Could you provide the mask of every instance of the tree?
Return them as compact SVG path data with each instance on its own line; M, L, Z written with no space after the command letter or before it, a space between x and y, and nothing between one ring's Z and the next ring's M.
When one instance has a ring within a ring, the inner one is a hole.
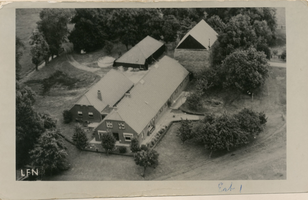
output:
M182 143L184 144L185 141L193 138L193 134L192 130L193 126L192 121L185 119L186 120L181 119L181 125L177 132L177 136L181 139Z
M38 66L44 59L46 63L47 63L49 59L49 47L42 34L37 30L33 31L32 35L30 38L29 43L31 46L30 53L31 51L32 59L32 63L35 64L36 70L38 70Z
M251 92L263 84L268 76L268 71L269 65L267 62L265 54L262 52L258 52L255 48L250 48L246 50L237 50L225 58L222 64L222 69L225 74L225 78L224 85L228 87L230 86L238 89L243 92L247 92L247 91Z
M71 18L73 14L73 10L71 9L58 9L54 8L52 9L44 8L40 13L40 19L37 23L38 30L42 33L45 39L49 46L51 57L53 58L54 54L58 56L60 48L62 43L66 41L66 38L68 33L68 29L67 25Z
M137 152L134 158L136 165L142 166L144 170L142 176L145 177L145 172L148 167L153 167L155 168L158 164L158 158L159 154L154 150L152 150L146 151L142 150L138 152Z
M137 138L133 138L131 141L130 148L133 153L135 153L139 151L140 151L140 149L139 140Z
M263 130L262 125L265 124L263 120L259 118L259 113L257 113L253 111L250 109L244 108L238 113L234 116L238 119L241 130L242 130L249 134L250 139L254 138ZM264 118L266 118L265 115L264 113ZM261 117L262 119L262 115L261 113ZM260 123L262 122L263 124Z
M138 15L138 9L127 9L125 8L121 9L113 9L109 16L107 25L112 32L114 38L118 38L126 47L128 51L128 45L134 45L139 41L138 38L138 31L139 29L137 20L136 22L136 18Z
M20 74L21 66L19 62L23 54L23 50L25 47L23 43L20 38L16 37L15 50L15 58L16 76L16 80L19 80L20 78Z
M34 111L33 106L35 99L35 93L29 88L23 85L16 81L16 166L22 166L28 163L29 159L29 155L28 152L32 149L37 140L45 130L43 121L37 112Z
M88 140L85 132L81 126L82 125L78 124L75 127L75 131L72 138L74 143L75 143L76 147L80 149L84 149L88 144Z
M177 38L177 33L180 28L180 24L178 20L172 15L167 15L169 16L164 16L164 20L162 28L162 32L163 36L165 42L174 42Z
M111 54L112 50L114 46L112 42L108 41L105 41L106 46L105 44L105 50L107 54Z
M35 147L34 149L29 152L32 161L32 165L41 167L42 173L43 174L52 174L56 172L64 170L68 168L67 154L65 145L60 137L56 132L56 130L49 130L42 134L41 136L38 140L38 142Z
M110 150L114 149L116 141L116 140L112 134L110 133L112 132L106 132L108 133L104 133L102 136L102 145L106 152L106 155L108 155Z
M84 50L87 52L96 50L103 47L105 44L105 42L108 38L108 30L107 23L108 13L111 11L108 9L75 9L76 15L72 18L71 23L75 24L73 29L68 38L74 45L74 49L78 52Z
M39 113L39 115L42 121L43 121L44 127L46 129L55 129L56 127L57 120L53 119L49 114L45 113Z
M64 123L70 123L72 121L73 117L72 113L68 110L64 110L62 114L63 114Z
M285 62L286 61L286 57L287 53L286 55L286 50L285 48L281 55L281 60L282 58Z

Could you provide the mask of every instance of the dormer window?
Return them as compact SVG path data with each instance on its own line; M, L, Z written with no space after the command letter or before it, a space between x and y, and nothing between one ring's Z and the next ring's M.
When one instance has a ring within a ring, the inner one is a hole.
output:
M88 116L91 117L93 117L93 112L88 112Z

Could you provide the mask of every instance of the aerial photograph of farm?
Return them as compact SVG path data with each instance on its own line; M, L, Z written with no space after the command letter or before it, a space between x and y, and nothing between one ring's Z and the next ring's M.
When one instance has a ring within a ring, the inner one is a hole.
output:
M38 8L16 9L16 78L16 181L54 181L181 180L287 180L286 103L286 35L285 8L262 7L220 8Z

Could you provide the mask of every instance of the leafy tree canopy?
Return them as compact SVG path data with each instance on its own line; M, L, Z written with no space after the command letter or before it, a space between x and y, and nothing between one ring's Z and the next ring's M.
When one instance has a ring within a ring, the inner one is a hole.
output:
M142 150L138 152L137 152L134 158L136 165L142 166L144 168L144 172L143 172L142 176L145 176L145 171L147 167L153 167L155 168L158 164L158 158L159 154L154 150L150 150L146 151Z
M224 85L228 87L234 87L244 92L248 91L251 92L263 84L268 76L268 70L269 66L267 62L265 54L262 52L258 52L255 48L250 48L246 50L241 50L239 49L233 52L233 53L226 57L222 64L222 69L225 74L225 78Z
M23 53L23 50L25 47L23 43L20 38L16 37L15 46L15 57L16 73L16 80L19 80L20 78L20 74L21 66L19 62L21 57L22 57Z
M41 168L43 174L52 174L52 173L64 170L68 168L67 154L65 145L60 137L56 132L56 130L50 130L41 135L41 136L38 140L38 142L33 150L30 151L31 158L32 162L32 165L37 166Z
M114 149L116 141L116 140L111 133L112 132L108 132L106 133L105 133L101 136L102 140L102 145L105 150L106 150L106 154L108 155L109 151L112 151L110 150Z
M43 121L37 112L34 111L33 106L35 99L35 93L28 87L23 85L16 81L16 162L17 166L21 166L28 163L29 157L28 152L33 148L36 141L45 130Z
M73 141L77 147L77 148L82 149L83 149L87 146L88 142L88 140L85 132L81 126L82 125L78 124L75 127L75 131L73 135Z
M75 12L71 9L57 9L55 8L51 9L46 9L48 8L44 9L40 12L40 19L37 23L38 30L42 33L45 39L49 46L50 51L52 58L54 55L58 55L61 44L66 41L66 38L68 33L68 29L67 25L71 18L74 13Z
M45 60L47 62L49 59L50 52L49 50L49 46L41 33L37 30L34 30L30 38L29 43L31 46L30 52L31 52L32 59L32 63L35 64L36 68L36 70L38 70L38 66L41 62Z

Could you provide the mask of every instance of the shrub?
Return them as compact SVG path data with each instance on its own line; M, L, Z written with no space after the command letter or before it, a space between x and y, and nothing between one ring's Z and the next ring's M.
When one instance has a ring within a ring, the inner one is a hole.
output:
M67 111L69 110L64 110L63 113L63 118L65 123L70 123L71 122L73 117L71 112Z
M202 107L202 101L201 103L202 98L200 97L202 97L202 93L200 92L193 92L192 94L187 97L187 100L188 108L192 110L196 111Z
M148 145L149 147L150 143L147 143L147 145L143 145L145 144L141 145L141 146L140 150L143 151L141 150L147 151L148 149Z
M267 118L264 112L260 112L259 115L260 124L262 124L262 125L266 123L267 122Z
M73 137L72 137L74 144L75 142L76 147L80 149L84 149L87 145L88 144L88 140L85 132L81 126L79 125L81 124L77 124L75 127L75 131Z
M127 152L127 148L124 146L120 146L119 148L119 152L122 153L126 153Z
M54 119L48 114L45 113L41 113L39 114L42 120L43 120L45 130L46 129L51 129L56 128L56 122L58 122Z
M106 150L106 153L108 156L109 152L110 151L115 147L116 140L110 132L106 132L108 133L104 133L102 136L102 145L105 150Z
M133 138L130 145L130 150L134 153L139 152L137 151L141 151L140 150L139 140L137 138Z

